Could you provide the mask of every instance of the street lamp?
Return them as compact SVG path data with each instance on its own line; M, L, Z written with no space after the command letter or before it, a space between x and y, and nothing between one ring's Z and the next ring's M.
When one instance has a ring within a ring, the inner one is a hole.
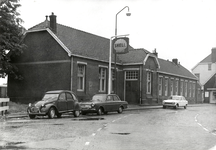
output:
M117 38L117 15L125 9L127 8L128 10L129 11L125 14L128 16L132 15L131 14L129 10L129 8L130 7L126 6L124 8L119 11L116 15L115 20L115 38ZM116 65L117 55L115 52L115 63L114 67L115 79L115 92L117 95L117 76Z

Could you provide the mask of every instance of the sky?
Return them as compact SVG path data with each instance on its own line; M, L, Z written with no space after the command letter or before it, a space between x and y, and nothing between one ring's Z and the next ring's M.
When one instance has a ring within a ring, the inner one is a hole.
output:
M97 35L110 39L110 37L115 35L115 23L116 14L121 10L122 10L117 16L117 35L122 35L129 34L130 44L133 48L143 48L151 52L155 49L158 53L158 57L163 59L172 61L173 58L177 58L181 65L190 70L211 53L211 49L216 46L216 0L20 0L21 7L19 9L20 16L24 21L23 26L28 29L44 21L46 15L51 15L52 11L57 17L57 23ZM123 9L127 5L132 16L125 16L128 11L128 8Z

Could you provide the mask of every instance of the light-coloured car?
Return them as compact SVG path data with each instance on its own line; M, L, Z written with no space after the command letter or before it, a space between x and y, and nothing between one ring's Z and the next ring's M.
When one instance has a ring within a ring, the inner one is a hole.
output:
M122 101L119 97L118 95L114 94L97 94L93 96L91 101L86 102L82 102L80 103L82 114L84 115L88 113L97 113L99 115L103 114L107 114L109 112L113 112L117 111L118 113L122 113L124 108L125 110L129 104L125 101Z
M188 104L188 102L185 98L184 96L174 95L170 96L167 100L163 100L162 105L163 103L163 108L172 107L176 109L176 108L180 107L184 107L184 109L186 109Z

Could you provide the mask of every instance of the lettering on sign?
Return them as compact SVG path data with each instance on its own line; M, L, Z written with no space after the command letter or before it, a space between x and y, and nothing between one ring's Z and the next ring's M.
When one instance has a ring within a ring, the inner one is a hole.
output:
M117 38L113 40L113 52L117 54L123 54L128 52L129 40L128 38Z

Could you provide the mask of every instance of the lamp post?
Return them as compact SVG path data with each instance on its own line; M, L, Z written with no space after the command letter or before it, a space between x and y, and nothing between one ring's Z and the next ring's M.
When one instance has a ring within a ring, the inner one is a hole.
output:
M126 6L118 12L115 17L115 38L117 38L117 17L119 13L123 11L123 10L127 8L128 10L129 11L125 14L128 16L132 15L131 14L129 10L129 8L130 7ZM115 62L114 66L115 80L115 92L117 95L117 74L116 65L117 55L115 52Z

